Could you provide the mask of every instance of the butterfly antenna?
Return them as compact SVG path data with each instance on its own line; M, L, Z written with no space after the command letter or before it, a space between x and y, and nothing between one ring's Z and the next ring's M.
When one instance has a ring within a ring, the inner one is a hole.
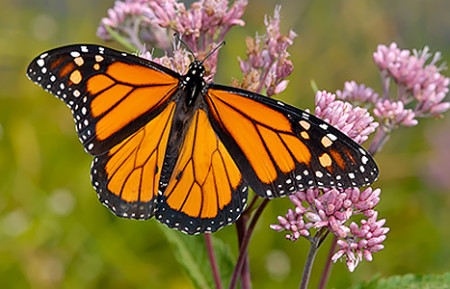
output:
M211 51L200 63L201 64L203 64L206 59L208 58L220 48L225 45L225 41L223 41L220 43L212 50Z
M195 61L197 61L197 59L194 53L187 43L184 41L182 39L180 35L181 34L175 33L174 32L174 37L176 37L179 42L187 49L190 54L194 57Z

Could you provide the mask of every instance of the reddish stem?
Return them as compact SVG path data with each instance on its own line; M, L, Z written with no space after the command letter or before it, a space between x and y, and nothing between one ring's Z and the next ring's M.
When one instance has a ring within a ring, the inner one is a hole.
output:
M248 245L256 223L267 204L270 199L264 199L259 206L251 220L250 224L244 237L241 245L238 259L233 272L229 287L229 289L235 289L237 284L238 279L245 261L247 253Z
M221 289L223 288L221 283L219 270L217 264L214 252L214 248L212 242L211 234L209 233L205 233L204 235L207 249L208 255L210 261L211 267L213 274L215 285L217 289Z
M247 251L245 258L244 264L240 274L241 276L241 289L250 289L251 287L251 280L250 276L249 259L248 253ZM246 228L249 217L248 215L243 214L240 218L236 223L236 226L238 235L238 239L239 247L239 249L242 245L243 240L246 233Z
M331 259L334 254L335 253L337 244L338 238L337 236L334 236L330 249L326 264L322 273L321 279L319 284L318 289L325 289L328 281L331 270L333 264Z

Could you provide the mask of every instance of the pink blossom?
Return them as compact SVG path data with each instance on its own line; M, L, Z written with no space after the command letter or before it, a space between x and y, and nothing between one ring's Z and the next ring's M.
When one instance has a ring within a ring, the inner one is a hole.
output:
M379 45L377 50L373 55L374 62L380 68L384 86L383 89L383 96L384 100L390 98L389 83L391 77L399 86L397 99L405 105L412 103L415 105L413 112L417 117L434 116L438 116L450 108L450 103L443 101L449 90L450 79L440 73L445 67L444 65L436 66L441 57L440 53L433 54L429 53L429 48L425 47L422 51L399 50L396 43L391 43L389 47L383 45ZM391 107L393 108L399 108L398 104ZM408 113L411 119L412 114ZM389 108L383 104L387 110ZM411 125L415 122L410 122ZM404 116L397 116L401 118Z
M386 99L376 103L376 107L373 111L375 116L379 119L381 123L391 131L395 128L400 125L407 126L415 126L419 122L415 119L416 115L411 109L405 109L402 101L397 101L397 102Z
M345 100L351 102L356 105L369 104L374 104L378 100L379 96L371 87L367 87L363 84L358 85L355 81L345 82L343 91L337 90L336 95L338 99Z
M361 144L365 142L370 134L378 127L378 123L374 121L373 117L369 113L366 109L358 107L353 107L350 103L338 100L336 100L336 95L325 91L317 91L315 100L316 102L315 115L326 121L346 134L358 143Z
M262 37L246 38L247 48L247 60L243 60L239 58L240 66L241 70L245 77L239 85L242 88L254 91L260 93L264 86L267 96L281 93L287 87L288 81L284 79L290 75L293 69L293 63L287 58L290 56L286 49L291 45L296 35L292 30L286 35L280 34L280 12L281 6L276 6L273 18L265 17L266 34Z

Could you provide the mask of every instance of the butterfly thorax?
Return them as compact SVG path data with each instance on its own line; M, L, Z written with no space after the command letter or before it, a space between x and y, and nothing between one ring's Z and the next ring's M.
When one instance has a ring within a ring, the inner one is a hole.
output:
M181 89L185 91L185 101L187 106L189 107L193 106L199 94L202 91L206 84L203 78L205 69L202 63L196 60L190 64L188 72L183 76L180 82L181 85Z

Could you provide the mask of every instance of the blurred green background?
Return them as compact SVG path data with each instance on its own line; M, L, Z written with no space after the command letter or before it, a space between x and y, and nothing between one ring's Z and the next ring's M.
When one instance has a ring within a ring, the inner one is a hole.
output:
M89 172L91 157L85 153L77 138L71 116L64 104L29 81L24 74L27 64L42 51L70 43L103 43L94 35L99 21L113 5L114 0L1 0L0 19L0 288L194 288L175 260L172 248L154 220L144 222L125 220L116 217L100 204L90 183ZM320 88L332 91L342 88L345 81L352 79L380 90L379 74L371 59L378 44L398 43L401 48L423 48L426 44L434 51L441 51L445 61L450 59L450 2L446 0L374 1L343 0L325 1L286 1L259 0L250 2L244 17L247 24L244 28L233 28L226 38L227 44L220 52L218 83L229 83L232 77L241 77L236 56L245 56L245 36L264 33L263 14L272 15L276 4L282 4L282 30L286 33L291 26L299 36L290 50L295 67L288 89L280 96L288 102L303 108L312 108L314 96L309 83L314 79ZM348 272L344 263L338 262L333 268L329 288L344 288L370 278L376 274L383 276L408 273L423 274L450 271L450 123L448 118L423 120L416 127L398 130L376 158L382 172L374 187L382 187L380 218L385 218L391 230L385 243L385 250L375 254L373 262L362 262L353 274ZM294 288L298 287L309 244L304 239L294 243L284 240L284 234L270 230L268 226L291 205L286 198L271 202L262 217L250 244L250 261L254 288ZM235 226L229 226L214 234L236 251ZM310 286L315 289L322 264L328 252L328 243L319 251Z

